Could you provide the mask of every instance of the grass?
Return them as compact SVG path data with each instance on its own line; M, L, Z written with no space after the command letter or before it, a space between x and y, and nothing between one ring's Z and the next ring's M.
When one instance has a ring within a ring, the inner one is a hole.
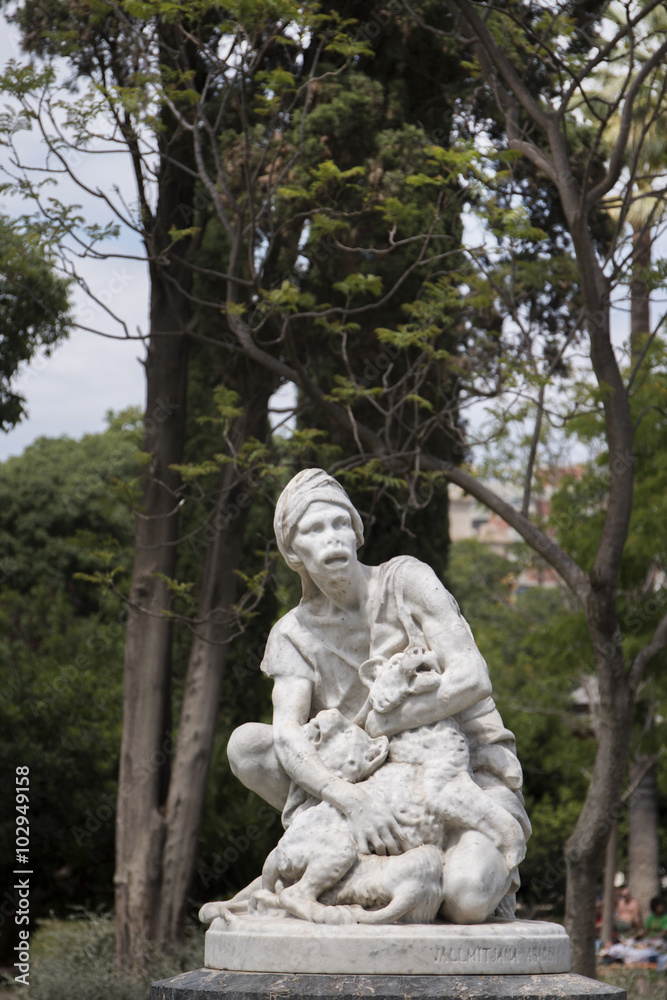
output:
M129 980L116 971L114 963L114 930L111 916L87 915L78 920L43 920L31 936L30 1000L137 1000L148 1000L150 983L173 976L185 971L203 967L204 929L192 929L179 953L167 955L155 951L146 955L146 971L140 980ZM16 985L13 995L17 995L20 985Z
M627 993L627 1000L664 1000L667 996L667 974L646 968L615 966L598 967L598 978L606 983L625 989Z

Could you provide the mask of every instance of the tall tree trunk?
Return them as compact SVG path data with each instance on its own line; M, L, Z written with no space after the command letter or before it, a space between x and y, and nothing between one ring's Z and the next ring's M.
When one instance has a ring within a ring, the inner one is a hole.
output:
M115 901L117 961L127 971L142 963L146 942L153 939L161 874L156 860L160 857L164 832L162 815L170 746L170 693L172 625L162 610L169 607L169 592L163 577L174 577L178 523L177 476L169 467L182 460L187 372L187 341L184 336L158 335L162 322L173 330L173 319L168 308L160 309L162 296L153 288L154 324L146 362L147 394L144 449L151 457L143 476L142 507L136 516L134 564L125 644L122 740L121 744L116 839Z
M631 769L630 777L631 787L638 783L631 797L629 807L629 847L628 856L630 892L639 904L643 921L650 914L650 899L660 894L658 810L656 764L649 764L648 757L639 757Z
M621 800L632 730L634 695L627 679L622 649L619 642L614 602L611 596L592 594L586 609L590 632L597 659L597 672L600 695L600 725L595 763L585 801L574 830L565 846L566 887L565 925L570 937L572 970L595 979L595 903L597 887L610 831L617 823L623 808Z
M159 160L156 207L153 214L144 195L142 206L145 244L151 281L150 338L145 365L147 377L144 450L151 457L142 477L142 504L135 516L135 550L124 660L123 718L116 833L115 908L117 965L126 972L143 968L147 942L155 940L162 876L161 859L165 835L164 809L168 791L172 745L171 718L172 624L164 612L171 604L166 578L175 577L180 477L171 467L182 462L186 421L188 330L194 312L189 296L193 275L187 266L170 258L166 250L173 244L171 229L183 227L184 211L193 205L195 186L193 173L178 166L192 164L192 145L166 106L162 108L158 134ZM197 53L179 48L180 34L176 25L160 22L158 37L161 64L178 71L180 55L187 57L194 74Z

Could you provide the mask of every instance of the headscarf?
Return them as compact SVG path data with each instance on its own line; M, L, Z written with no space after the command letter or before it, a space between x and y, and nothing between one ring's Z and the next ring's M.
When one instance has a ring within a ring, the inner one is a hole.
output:
M311 504L318 501L335 504L347 510L350 515L357 542L357 549L363 544L363 525L360 517L340 483L321 469L314 468L301 471L292 478L282 492L276 505L274 520L274 529L278 547L289 567L299 573L302 579L304 600L313 595L316 589L311 579L291 548L291 539L298 522Z

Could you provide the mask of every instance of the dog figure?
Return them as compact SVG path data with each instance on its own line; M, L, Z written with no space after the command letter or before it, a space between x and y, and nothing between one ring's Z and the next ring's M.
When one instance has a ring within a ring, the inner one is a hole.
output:
M455 720L449 719L401 733L388 740L384 736L373 738L334 709L321 712L305 726L306 734L323 762L332 772L352 782L360 782L372 797L379 796L391 807L401 831L406 853L394 856L359 855L346 819L333 805L310 798L296 812L290 826L264 865L261 890L250 899L249 910L264 912L276 907L313 922L339 923L432 922L443 899L442 874L447 835L451 829L475 829L487 835L504 856L509 872L523 857L526 842L518 822L473 781L467 742ZM390 660L394 683L397 679L397 663ZM412 671L415 656L407 662Z

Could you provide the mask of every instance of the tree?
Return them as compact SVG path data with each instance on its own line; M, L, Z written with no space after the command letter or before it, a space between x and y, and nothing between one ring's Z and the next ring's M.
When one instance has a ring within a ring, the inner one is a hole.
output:
M54 272L48 243L40 229L26 220L14 220L0 215L0 430L7 431L16 425L25 413L25 399L12 389L12 381L19 372L21 364L29 361L41 347L47 353L67 335L71 320L69 311L68 290L69 282ZM0 117L0 128L7 124L1 118L10 119L10 129L25 126L25 121L6 115Z
M659 620L648 643L626 660L617 604L618 577L632 514L634 469L633 426L627 380L623 377L610 336L610 295L613 283L604 259L613 260L620 249L620 240L605 248L597 246L589 223L601 200L620 180L638 93L652 81L662 94L658 71L667 49L667 43L659 33L653 38L651 56L639 66L631 60L626 64L623 85L611 107L598 119L591 149L597 154L607 120L616 106L622 108L619 136L603 174L594 177L595 159L575 163L569 134L575 106L583 100L582 83L598 64L613 54L620 40L633 35L655 3L628 11L624 23L609 41L603 35L582 37L583 52L576 61L563 58L552 42L559 32L577 38L578 24L559 9L550 26L527 5L513 5L488 22L481 19L479 8L465 2L446 4L473 45L480 79L492 88L505 124L508 144L548 177L557 190L579 269L579 281L592 372L598 387L597 408L603 412L609 477L596 547L579 564L550 538L534 533L534 526L507 510L503 515L558 571L582 603L595 653L602 714L597 756L584 808L566 847L568 883L566 921L573 945L573 968L594 975L593 916L596 877L613 816L619 802L631 737L634 703L646 663L667 644L667 616ZM527 88L513 48L522 48L561 75L559 80L549 75L537 96ZM470 491L500 514L502 505L488 491L468 482ZM503 25L504 35L493 34Z
M666 205L659 189L661 171L667 161L667 146L664 139L665 125L665 109L655 109L656 88L650 86L639 93L626 156L633 182L625 190L627 220L632 229L632 243L630 299L630 354L636 365L640 361L651 336L650 300L653 245L652 228L660 224ZM660 893L657 784L654 758L641 745L635 749L630 775L631 786L637 786L630 799L628 875L630 892L639 904L644 918L650 911L650 900ZM651 38L667 28L666 12L660 6L649 13L645 26L634 41L638 62L651 58ZM604 100L612 96L618 84L612 64L602 75L600 97ZM611 149L618 137L621 118L618 110L609 127L606 143ZM608 849L607 866L616 872L616 856L611 843ZM653 725L653 712L650 707L642 725L646 735ZM612 203L609 208L616 217L624 207ZM650 46L642 51L642 35L646 31ZM609 896L614 894L611 871L607 881ZM611 899L604 905L608 914L614 909ZM611 917L607 918L606 933L610 937ZM636 148L641 147L641 158L637 159ZM612 9L609 16L618 24ZM659 190L654 190L654 178Z
M25 593L40 584L58 591L66 591L76 611L84 615L98 611L103 602L99 589L93 589L76 575L90 574L117 560L130 560L129 541L132 526L125 493L142 467L135 456L140 436L141 418L138 409L131 408L118 414L108 413L108 429L102 434L86 434L78 441L68 438L39 438L19 456L4 462L0 479L0 560L3 582L18 593Z
M228 644L236 624L243 532L252 495L272 492L281 480L252 474L263 460L268 398L288 371L276 350L266 366L236 341L234 330L245 336L248 316L256 336L281 337L277 322L296 307L302 334L316 292L298 286L307 257L312 281L337 247L332 234L356 238L346 263L323 281L351 322L368 309L346 307L356 295L366 302L379 294L380 282L354 265L366 246L354 227L368 238L400 212L407 238L378 252L400 258L379 310L419 268L426 274L457 247L449 210L433 222L426 191L403 180L425 160L414 136L423 134L414 121L391 122L409 101L388 84L368 83L358 68L360 58L371 56L371 30L357 30L336 7L242 4L223 12L211 4L191 5L183 18L166 4L49 5L26 2L15 11L28 49L48 59L63 55L78 74L76 102L57 93L53 72L10 68L3 81L41 132L53 164L76 180L72 156L101 141L130 153L137 189L137 206L128 208L119 192L96 192L117 219L107 225L85 225L66 204L44 198L40 181L23 163L13 134L8 136L17 187L30 194L57 234L62 267L76 276L78 254L106 259L119 224L135 232L143 242L151 279L151 316L148 342L145 464L136 521L136 545L126 645L123 737L117 835L117 915L119 960L126 969L140 964L146 938L173 942L182 929L209 764L213 753L216 711ZM204 560L191 627L194 631L174 752L146 781L134 778L138 763L161 753L172 741L171 688L175 608L183 593L177 553L183 509L200 512L187 532L200 543ZM204 469L188 444L192 367L207 358L209 388L218 387L219 413L207 400L202 415L218 421L226 449ZM336 149L336 123L359 92L356 109L383 139L357 153L351 133L346 148ZM373 470L358 480L396 492L408 487ZM374 167L385 180L367 199L358 178ZM326 321L325 334L337 348L354 328ZM397 28L384 52L386 79L400 54ZM340 462L354 437L353 420L331 450ZM419 381L421 351L415 351L404 373L409 385ZM295 351L309 365L314 342L310 329ZM304 425L300 442L311 449L319 428ZM346 413L344 376L337 397L332 410ZM388 354L373 336L369 361ZM422 404L431 408L446 397L436 381L435 395ZM393 425L400 429L402 402L398 398ZM379 17L372 23L376 36L386 23ZM329 146L320 141L325 124Z
M554 282L566 280L576 289L569 320L541 343L534 322L527 326L508 257L509 284L514 297L508 309L504 287L493 283L497 269L485 277L486 302L499 303L516 325L495 331L495 352L484 351L477 338L477 353L469 359L467 385L472 396L486 393L501 399L502 430L508 429L508 388L521 403L517 416L534 415L522 511L518 511L469 473L428 453L428 439L435 426L445 426L451 409L424 416L423 396L401 383L401 406L422 406L421 421L401 412L410 432L398 448L389 428L375 430L353 416L367 390L350 379L335 393L325 394L294 354L278 359L257 341L258 331L233 309L229 322L243 353L294 382L333 424L354 430L360 453L396 472L441 473L499 514L561 575L581 605L594 655L602 710L596 757L584 806L566 846L567 884L566 920L573 947L573 966L579 972L594 976L594 904L597 878L606 840L619 806L629 750L636 696L647 665L667 644L667 616L649 615L650 633L640 647L629 641L618 607L619 574L633 511L635 464L631 402L633 372L625 372L610 333L611 292L622 281L627 232L624 216L612 234L604 222L603 200L624 178L623 171L632 118L641 89L653 84L658 100L646 112L649 122L664 99L660 69L667 45L659 31L651 39L651 56L640 63L628 60L619 93L582 140L576 109L590 102L582 84L605 59L614 58L620 40L632 37L657 3L629 9L622 25L610 38L595 26L600 10L582 10L578 21L565 6L546 13L540 5L512 4L502 9L453 1L446 3L458 40L473 50L468 69L502 120L509 154L504 160L522 159L547 178L558 199L563 221L564 269L561 275L543 259L540 264ZM604 436L604 483L602 491L580 495L580 511L600 502L596 542L574 554L528 516L535 464L545 418L570 426L584 408L599 416ZM419 374L425 382L433 371L424 361L439 361L435 322L452 302L452 282L431 283L411 310L410 321L397 330L379 331L380 340L403 349L421 348ZM516 210L503 213L512 238L537 243L542 236L526 214ZM602 150L603 130L617 107L621 109L621 127L613 151L606 162ZM465 160L459 150L430 149L432 163L460 171ZM288 328L294 320L286 300L297 293L286 287L273 303ZM329 310L339 324L354 318L355 307L350 304ZM445 170L441 175L414 176L415 184L446 184ZM512 345L519 357L498 360L498 344ZM568 355L580 354L585 344L588 367L585 373ZM349 302L369 286L367 282L347 286ZM312 310L300 317L327 321L327 310ZM387 226L402 224L397 207ZM559 407L549 387L563 393ZM501 259L503 254L502 227L498 226ZM412 11L422 26L428 22ZM535 74L528 87L525 74ZM433 30L444 38L444 27Z

